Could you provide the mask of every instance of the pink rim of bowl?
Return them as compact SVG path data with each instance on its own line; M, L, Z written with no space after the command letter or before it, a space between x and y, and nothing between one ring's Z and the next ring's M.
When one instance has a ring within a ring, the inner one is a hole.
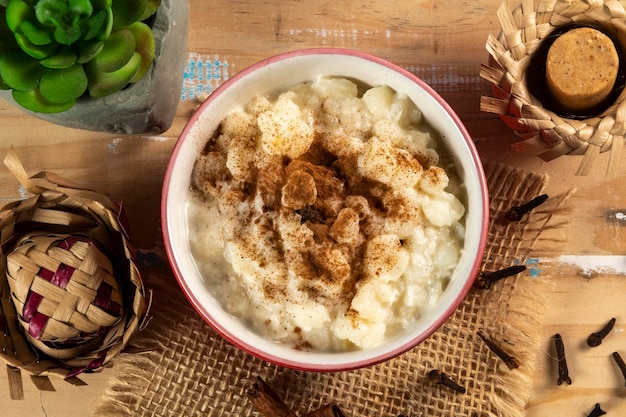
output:
M488 192L482 165L472 139L461 121L448 104L429 86L409 72L383 59L353 50L323 48L299 50L278 55L248 67L226 81L210 95L188 122L175 145L165 173L161 205L162 228L166 252L176 278L183 292L201 317L229 342L252 355L274 364L305 371L342 371L370 366L393 358L416 346L438 329L454 311L467 294L480 267L486 243L489 215ZM193 162L212 133L227 114L259 95L272 95L283 91L300 82L312 80L320 76L337 76L355 79L371 86L384 84L409 96L419 107L429 122L440 134L442 139L453 152L457 169L464 180L466 191L466 242L460 262L440 300L412 329L408 329L375 348L357 351L333 353L308 352L294 349L265 339L225 312L210 292L195 266L188 245L185 209Z

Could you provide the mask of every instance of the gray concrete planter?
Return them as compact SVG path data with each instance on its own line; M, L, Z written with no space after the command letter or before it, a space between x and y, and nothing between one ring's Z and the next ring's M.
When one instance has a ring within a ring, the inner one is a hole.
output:
M151 68L142 79L123 90L106 97L98 99L87 97L79 99L74 107L62 113L50 114L35 113L24 109L12 100L11 91L0 90L0 96L8 102L36 117L58 125L86 130L122 134L160 134L170 127L174 118L181 94L186 53L189 7L187 0L163 0L156 14L153 26L156 48L156 57Z

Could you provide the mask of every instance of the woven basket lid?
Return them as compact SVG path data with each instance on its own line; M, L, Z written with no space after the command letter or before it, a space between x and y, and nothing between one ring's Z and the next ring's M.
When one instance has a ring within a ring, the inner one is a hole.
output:
M12 148L3 162L32 196L6 205L0 209L0 327L0 357L10 365L34 375L47 371L61 374L67 377L102 367L128 346L132 336L145 326L150 303L150 294L146 293L135 259L135 252L128 237L125 215L122 205L112 201L108 197L48 172L28 176Z
M534 54L538 53L543 42L569 26L588 26L601 27L621 45L626 45L626 10L619 0L543 0L538 1L524 1L511 11L508 1L503 1L497 11L501 31L497 38L489 34L486 47L490 57L489 63L481 65L480 76L492 84L494 96L481 98L481 111L497 113L507 126L514 130L520 141L513 144L513 148L520 153L536 155L547 161L569 154L584 155L576 175L588 175L599 154L610 151L606 175L613 177L617 174L625 143L626 123L626 89L611 104L599 114L584 118L565 117L546 108L538 98L530 92L528 83L529 71Z
M123 311L123 301L120 286L115 276L113 265L107 256L99 249L96 241L86 236L67 234L53 234L42 232L35 232L24 235L7 257L7 278L20 323L24 329L26 336L32 344L41 350L48 346L76 347L101 335L121 319Z

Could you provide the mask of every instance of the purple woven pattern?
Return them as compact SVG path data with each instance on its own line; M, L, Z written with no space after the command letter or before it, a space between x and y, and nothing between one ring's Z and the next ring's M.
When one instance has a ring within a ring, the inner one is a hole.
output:
M7 257L7 274L12 291L12 297L24 328L33 339L43 341L68 344L80 343L97 337L113 325L120 319L122 311L122 300L119 286L113 274L113 266L98 248L94 240L85 236L75 235L31 234L21 240L13 251Z

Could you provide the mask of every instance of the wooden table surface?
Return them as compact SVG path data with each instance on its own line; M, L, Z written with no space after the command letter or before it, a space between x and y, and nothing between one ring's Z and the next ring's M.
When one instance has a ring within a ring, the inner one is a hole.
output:
M337 47L357 49L383 57L413 72L440 93L459 114L483 157L549 175L548 195L577 189L569 200L568 222L558 230L566 240L559 255L541 260L543 271L550 269L554 286L542 331L546 335L532 383L534 392L527 406L527 416L586 416L597 401L613 416L626 415L626 387L609 354L615 350L626 351L626 157L615 179L604 176L608 156L603 153L588 176L575 176L580 156L565 156L549 162L516 153L509 148L516 138L495 115L479 111L479 98L492 92L489 84L478 76L480 64L487 62L486 36L500 32L496 13L500 0L413 0L352 2L347 0L271 1L224 1L190 0L188 58L181 100L174 123L166 133L156 136L123 136L69 129L32 118L0 100L0 159L12 144L30 174L46 170L85 184L126 204L136 248L153 248L158 236L160 191L166 163L179 133L200 98L215 89L223 80L259 60L278 53L306 47ZM56 383L57 392L39 392L25 379L25 401L10 400L3 366L0 375L0 405L3 416L90 416L111 370L83 376L88 385L80 387ZM577 358L569 364L576 383L557 388L549 338L555 333L582 340L613 316L618 320L610 338L595 351L577 345L570 348ZM0 202L4 203L25 197L21 188L5 168L0 165Z

